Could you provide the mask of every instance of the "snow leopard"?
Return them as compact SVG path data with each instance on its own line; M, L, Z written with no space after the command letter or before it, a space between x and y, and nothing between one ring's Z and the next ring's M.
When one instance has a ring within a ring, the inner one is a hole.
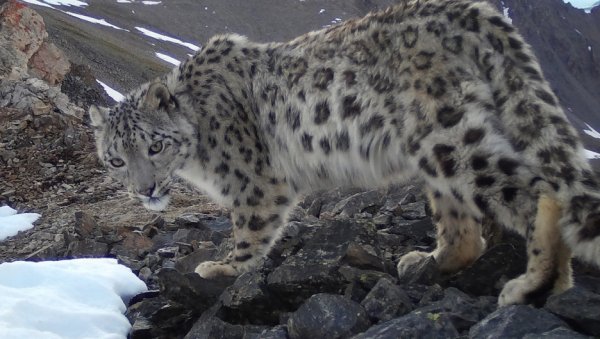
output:
M380 187L417 179L425 183L437 232L437 247L431 252L411 251L400 258L397 267L400 274L424 258L433 257L443 272L455 272L471 264L486 249L480 226L484 217L525 236L528 260L526 272L505 284L498 299L500 305L535 303L572 286L571 255L600 265L600 191L577 133L568 120L530 47L507 18L486 2L467 0L404 0L395 6L303 35L287 42L257 43L235 33L212 37L203 48L170 72L135 89L113 108L90 107L89 113L95 134L99 158L145 207L160 211L168 205L170 184L176 177L186 180L231 211L235 249L221 261L202 262L195 270L201 277L234 276L255 268L281 234L288 213L304 193L340 186Z

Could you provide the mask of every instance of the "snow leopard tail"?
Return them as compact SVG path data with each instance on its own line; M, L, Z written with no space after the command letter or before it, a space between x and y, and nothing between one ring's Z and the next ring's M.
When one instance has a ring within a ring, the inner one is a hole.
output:
M558 100L545 79L539 64L530 47L523 39L512 24L511 20L500 13L489 4L482 2L471 2L465 10L460 23L479 30L477 36L485 38L473 51L473 59L491 85L493 100L505 132L509 137L515 151L522 154L533 170L530 185L539 196L547 196L558 202L562 209L562 217L559 223L563 238L576 256L600 266L600 185L589 165L577 132L569 122ZM469 16L473 20L469 25Z

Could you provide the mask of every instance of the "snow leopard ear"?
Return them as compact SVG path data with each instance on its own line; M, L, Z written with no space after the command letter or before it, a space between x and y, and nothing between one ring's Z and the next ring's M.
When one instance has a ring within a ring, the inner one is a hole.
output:
M99 107L95 105L91 105L88 112L91 122L92 127L93 127L97 130L102 129L104 126L106 122L109 111L109 109L104 107Z
M169 111L176 107L177 104L174 98L169 91L166 85L161 82L156 82L151 84L144 99L143 103L143 107L145 110L154 111L161 109Z

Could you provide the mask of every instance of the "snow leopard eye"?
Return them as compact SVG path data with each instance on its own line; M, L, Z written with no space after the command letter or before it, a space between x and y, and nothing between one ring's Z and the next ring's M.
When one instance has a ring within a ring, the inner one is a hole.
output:
M162 141L156 141L150 146L149 151L149 155L154 155L161 152L163 149L163 145Z
M119 158L113 158L112 160L111 158L109 162L113 167L118 168L124 166L124 164L125 164L123 160Z

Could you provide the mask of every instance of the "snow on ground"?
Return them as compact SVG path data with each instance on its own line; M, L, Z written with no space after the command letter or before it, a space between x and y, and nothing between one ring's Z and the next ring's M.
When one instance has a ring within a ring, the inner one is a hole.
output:
M108 85L98 80L96 80L104 89L111 98L117 102L119 102L123 100L125 98L124 95L108 86Z
M0 209L0 242L8 237L16 235L20 231L24 231L29 229L33 227L33 222L37 220L41 215L34 213L29 213L17 214L17 211L7 206L2 206Z
M585 149L584 151L585 153L585 157L588 159L600 159L600 153L598 153Z
M98 259L79 259L59 261L31 262L16 262L0 264L0 338L7 339L39 338L50 339L109 339L126 338L130 328L129 322L123 314L126 309L125 303L133 296L147 290L145 284L135 276L129 268L118 264L116 259L102 258Z
M572 6L576 8L584 9L587 13L590 13L592 8L600 5L600 1L598 0L562 0L566 3L571 3Z
M75 0L21 0L19 1L25 2L31 4L47 7L52 7L52 5L59 6L69 6L82 7L87 6L87 3L81 1Z
M504 1L501 1L501 4L504 17L511 23L512 23L512 19L509 14L509 12L510 8L505 6L505 5Z
M115 25L109 23L104 19L99 19L80 14L67 11L61 11L64 13L72 16L82 20L101 25L103 26L110 27L115 29L129 31L127 30L119 27Z
M585 124L587 127L588 128L583 130L584 132L585 133L594 138L600 139L600 132L597 131L592 127L588 124L586 122Z
M155 55L159 58L167 62L176 66L180 65L180 61L175 58L172 57L162 53L156 52L155 51Z
M136 29L145 35L151 37L155 39L161 40L177 44L188 48L194 51L196 51L200 49L200 47L191 43L185 42L179 39L168 36L158 33L152 31L148 29L141 27L135 27Z

